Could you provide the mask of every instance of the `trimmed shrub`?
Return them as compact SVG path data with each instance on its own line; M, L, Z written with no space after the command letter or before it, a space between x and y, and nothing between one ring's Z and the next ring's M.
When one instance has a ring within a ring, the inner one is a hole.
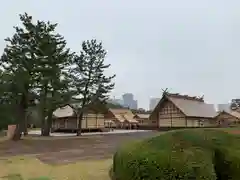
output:
M192 130L185 130L169 132L153 138L139 142L133 143L119 149L114 155L113 168L113 175L115 180L213 180L220 179L225 180L229 179L236 180L240 180L240 146L239 144L240 136L228 134L228 133L217 130L203 129L196 129Z

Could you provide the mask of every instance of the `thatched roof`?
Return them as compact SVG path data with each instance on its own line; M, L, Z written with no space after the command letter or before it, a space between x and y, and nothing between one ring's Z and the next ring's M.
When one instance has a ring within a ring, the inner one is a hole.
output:
M67 106L61 107L57 109L53 112L53 116L57 118L70 117L75 116L75 113L73 107L69 105L65 105Z
M118 121L122 122L126 121L130 123L138 123L134 118L134 114L130 111L132 110L126 109L111 109L113 108L109 109L109 110L115 117Z
M80 106L79 106L76 101L75 103L65 105L65 106L57 108L53 113L53 116L56 118L71 117L76 116L76 113L75 113ZM106 105L97 103L93 105L88 107L89 108L85 108L87 109L82 111L84 111L84 113L90 112L89 111L97 113L103 113L107 111Z
M187 116L192 117L212 118L217 115L217 113L213 104L206 104L202 98L193 97L185 95L175 94L165 93L159 103L155 108L152 114L151 115L157 111L166 100L168 100L174 104L181 112Z
M240 120L240 112L232 110L227 111L225 110L220 112L219 112L217 116L221 114L222 113L224 113L229 114L229 115L234 117Z

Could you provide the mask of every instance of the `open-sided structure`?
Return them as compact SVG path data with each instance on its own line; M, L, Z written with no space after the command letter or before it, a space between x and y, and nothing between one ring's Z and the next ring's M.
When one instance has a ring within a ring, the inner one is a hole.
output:
M130 129L134 128L138 125L138 121L134 118L134 114L132 113L130 109L114 109L110 108L107 114L105 114L105 127L110 127L109 122L112 122L111 127L118 128L126 128Z

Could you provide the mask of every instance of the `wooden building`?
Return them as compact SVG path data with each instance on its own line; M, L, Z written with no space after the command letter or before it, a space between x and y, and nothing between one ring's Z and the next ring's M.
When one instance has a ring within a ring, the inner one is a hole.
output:
M151 114L150 117L151 120L156 120L159 128L175 128L198 127L210 127L216 125L214 118L215 118L217 114L215 110L214 105L210 104L206 104L203 99L203 98L192 97L185 95L176 94L164 93L160 101Z
M138 125L139 129L156 129L157 127L157 121L155 120L150 120L149 118L150 114L144 114L138 113L134 115L134 118L138 121Z
M53 116L52 131L61 130L70 130L75 131L78 129L78 125L79 121L75 112L75 111L74 107L70 105L66 105L66 106L59 108L58 109L54 111ZM99 131L104 129L104 115L103 113L93 109L90 110L84 113L82 121L82 130L85 131Z
M138 113L134 115L134 118L138 121L139 125L144 124L150 123L149 122L149 118L150 114L142 114Z
M217 116L216 115L216 120L217 124L219 127L223 127L236 126L240 124L240 112L232 110L228 110L230 111L223 111L219 112Z
M128 109L116 109L110 108L107 114L105 114L105 127L110 128L124 128L129 129L136 128L138 124L138 121L134 118L134 114ZM111 125L109 124L111 121Z

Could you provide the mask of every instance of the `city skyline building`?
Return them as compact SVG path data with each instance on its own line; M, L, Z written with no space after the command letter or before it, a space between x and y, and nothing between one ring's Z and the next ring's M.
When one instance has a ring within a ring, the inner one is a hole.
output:
M160 100L160 98L151 98L149 104L149 110L154 110L154 109Z
M131 93L126 93L122 95L123 102L123 106L131 109L136 109L138 108L138 104L137 100L134 100L134 95Z

